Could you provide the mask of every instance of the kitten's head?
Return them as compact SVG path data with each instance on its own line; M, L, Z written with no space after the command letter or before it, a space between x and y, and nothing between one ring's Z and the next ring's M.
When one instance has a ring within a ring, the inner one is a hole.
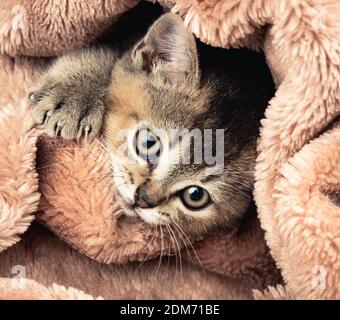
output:
M174 14L166 14L156 21L142 40L128 53L121 58L114 67L112 82L108 94L108 110L104 126L104 137L112 158L114 172L113 174L117 192L126 213L137 215L150 224L176 224L187 233L201 233L214 227L229 226L240 218L249 205L253 184L253 171L256 154L256 140L258 133L259 122L273 89L266 70L263 75L246 70L251 64L259 61L243 62L253 54L243 52L226 55L227 50L220 49L216 57L209 54L205 57L207 48L203 48L199 58L195 38L186 30L181 19ZM209 58L216 59L204 67L202 62ZM266 89L261 88L265 82Z

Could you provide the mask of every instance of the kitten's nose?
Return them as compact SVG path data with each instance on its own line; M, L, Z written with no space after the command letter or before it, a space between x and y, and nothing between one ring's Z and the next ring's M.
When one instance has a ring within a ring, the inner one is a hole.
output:
M141 208L151 208L155 206L155 204L151 199L141 187L138 187L135 194L135 205Z

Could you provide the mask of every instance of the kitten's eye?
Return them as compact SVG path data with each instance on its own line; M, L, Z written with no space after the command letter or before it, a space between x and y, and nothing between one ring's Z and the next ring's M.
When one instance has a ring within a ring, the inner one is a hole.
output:
M211 202L210 196L206 190L198 186L192 186L185 188L181 193L181 197L182 201L186 207L187 206L190 209L201 209Z
M139 130L136 135L136 144L135 142L136 150L137 154L141 157L150 162L154 161L156 158L160 156L161 148L161 142L158 136L148 129L144 128L140 130Z

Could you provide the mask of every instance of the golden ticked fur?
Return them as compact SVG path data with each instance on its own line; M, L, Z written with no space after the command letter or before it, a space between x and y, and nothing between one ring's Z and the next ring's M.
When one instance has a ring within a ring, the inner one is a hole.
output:
M136 214L150 224L173 225L187 233L200 233L218 227L229 227L239 219L248 206L251 198L253 165L256 155L255 148L256 134L261 116L265 106L273 91L271 80L264 63L256 57L251 63L258 63L264 76L248 75L248 81L232 74L244 62L242 56L239 60L219 52L216 56L223 67L222 59L230 59L229 68L234 62L236 65L227 77L219 68L213 65L200 66L199 56L194 38L186 31L180 18L170 14L162 17L152 26L146 36L115 64L107 97L107 112L104 123L103 130L108 149L112 154L115 181L122 204L127 213ZM207 129L217 130L222 128L225 132L223 146L225 150L223 171L214 177L214 167L203 162L199 163L179 164L172 161L176 156L182 156L186 149L191 149L191 137L190 132L182 137L182 142L169 147L165 147L156 165L152 166L135 153L134 136L139 129L141 122L151 131L164 130L169 134L161 139L163 144L170 140L169 132L174 129L198 130L202 132ZM208 191L211 201L208 205L198 210L193 210L184 205L180 192L191 186L198 186ZM240 121L239 128L246 139L238 139L236 131L229 134L228 127L235 120L228 115L228 110ZM136 194L141 187L150 205L143 209L136 205ZM200 55L208 55L207 48L200 45ZM230 103L244 105L235 107L227 108ZM123 136L117 137L125 129L129 132ZM248 60L252 53L243 53ZM254 89L259 90L258 94L253 94ZM129 153L119 152L123 149ZM258 111L249 110L255 107Z

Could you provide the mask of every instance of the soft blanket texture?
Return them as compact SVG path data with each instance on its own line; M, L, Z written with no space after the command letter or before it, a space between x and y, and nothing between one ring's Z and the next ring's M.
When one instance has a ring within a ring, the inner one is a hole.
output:
M183 287L186 294L180 295L170 287L177 275L170 272L166 280L161 277L145 284L145 280L155 269L145 266L145 273L134 273L126 263L153 258L175 252L189 244L183 236L176 245L165 235L163 242L159 233L123 216L115 203L107 154L100 146L99 140L93 142L67 143L39 138L40 132L32 126L26 98L29 89L49 61L48 57L91 44L114 24L123 12L137 5L137 1L120 0L114 1L94 0L89 4L84 1L5 0L0 3L0 89L0 252L0 276L9 277L8 271L15 265L29 266L29 279L23 291L13 290L11 280L7 278L0 279L0 298L88 298L100 296L105 298L142 297L130 292L132 287L136 291L142 286L146 296L177 298L250 298L250 289L256 289L255 298L340 298L340 199L340 128L339 124L340 104L340 9L336 0L302 0L298 1L270 0L241 1L237 0L171 1L158 1L165 7L182 16L188 29L206 43L227 48L245 46L256 49L263 49L277 86L276 94L269 104L262 125L256 171L255 198L261 226L251 209L239 230L229 234L214 234L195 243L195 250L206 271L197 271L183 262L184 277L189 279ZM102 279L116 279L116 290L99 290L98 278L90 285L81 287L85 281L78 272L79 281L72 282L49 268L49 264L61 260L66 256L70 256L69 264L79 265L83 273L100 272ZM57 236L71 245L75 250L68 248L57 239L38 243L50 244L44 252L50 258L44 261L37 259L37 249L32 249L34 239L41 236L30 229L30 235L16 245L35 217ZM202 294L191 295L195 284L199 283ZM127 278L131 279L130 287L121 285L119 281ZM268 251L267 244L283 279L283 283ZM71 288L67 290L64 286L76 286L92 296ZM189 246L192 262L197 264L197 258ZM97 261L92 262L75 251L80 252ZM124 268L116 266L111 263L124 263ZM27 258L23 260L18 259L26 251ZM149 263L157 266L158 259ZM268 285L277 285L264 291ZM98 262L110 263L106 267Z

